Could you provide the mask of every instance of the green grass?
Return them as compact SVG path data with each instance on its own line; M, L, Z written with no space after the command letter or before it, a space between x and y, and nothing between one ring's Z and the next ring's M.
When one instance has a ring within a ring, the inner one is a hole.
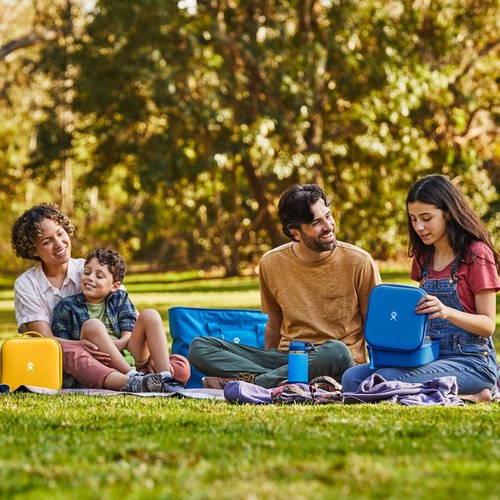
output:
M141 398L132 396L94 397L74 395L44 396L29 394L0 395L0 498L17 499L243 499L399 499L500 498L500 438L497 430L500 417L500 405L415 408L384 404L372 406L327 405L265 406L237 406L221 401L180 400L167 398ZM175 282L165 275L127 276L127 287L138 308L157 307L163 315L167 326L167 308L175 305L259 308L258 282L255 278ZM15 333L11 279L0 280L0 334L4 339ZM384 282L409 283L406 272L389 272L383 274Z
M55 499L59 498L104 499L139 498L240 499L423 498L429 493L433 499L466 498L499 499L500 450L497 425L500 414L500 405L480 405L455 408L416 408L386 405L368 406L236 406L223 402L142 398L131 396L108 397L12 395L1 398L0 494L2 498Z
M157 309L163 317L165 326L168 332L168 308L175 306L245 308L256 309L260 308L260 299L258 281L257 277L218 279L190 279L180 282L165 273L156 275L131 275L126 277L125 284L134 303L139 310L149 307ZM15 318L13 301L14 297L13 290L14 277L0 279L0 343L7 338L16 335L17 328Z

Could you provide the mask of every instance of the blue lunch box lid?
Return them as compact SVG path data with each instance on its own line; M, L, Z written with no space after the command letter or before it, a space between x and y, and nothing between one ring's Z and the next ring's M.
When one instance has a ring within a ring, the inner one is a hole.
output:
M427 294L416 286L392 284L381 284L373 288L369 297L365 333L367 343L373 347L398 350L413 350L421 347L425 339L427 329L428 315L417 315L414 310L417 306L418 301Z

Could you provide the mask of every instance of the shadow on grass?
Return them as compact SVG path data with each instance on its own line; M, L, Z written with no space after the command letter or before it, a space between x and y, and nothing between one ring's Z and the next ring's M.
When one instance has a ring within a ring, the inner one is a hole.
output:
M3 275L1 276L0 277L0 292L14 293L13 292L13 288L15 280L17 277L17 275Z

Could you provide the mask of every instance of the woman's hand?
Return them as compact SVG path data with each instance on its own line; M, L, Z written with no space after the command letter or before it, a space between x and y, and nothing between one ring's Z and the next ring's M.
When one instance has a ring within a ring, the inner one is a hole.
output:
M496 325L496 289L485 289L475 295L476 307L476 313L470 313L446 306L437 298L431 295L425 295L419 302L415 312L418 314L429 314L429 319L441 318L446 319L455 325L471 333L484 337L491 337L495 331Z
M97 360L103 364L107 366L111 363L111 357L108 353L100 351L98 347L87 339L83 338L80 342L83 347Z
M444 319L449 319L453 314L454 309L449 307L445 305L437 298L431 295L427 295L421 298L415 311L418 314L429 314L429 319L441 318Z

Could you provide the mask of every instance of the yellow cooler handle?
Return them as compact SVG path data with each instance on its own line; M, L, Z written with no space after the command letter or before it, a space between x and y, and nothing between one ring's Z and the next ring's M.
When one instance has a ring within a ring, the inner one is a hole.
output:
M34 331L28 331L21 334L19 335L22 337L28 336L39 337L44 337L41 333Z

